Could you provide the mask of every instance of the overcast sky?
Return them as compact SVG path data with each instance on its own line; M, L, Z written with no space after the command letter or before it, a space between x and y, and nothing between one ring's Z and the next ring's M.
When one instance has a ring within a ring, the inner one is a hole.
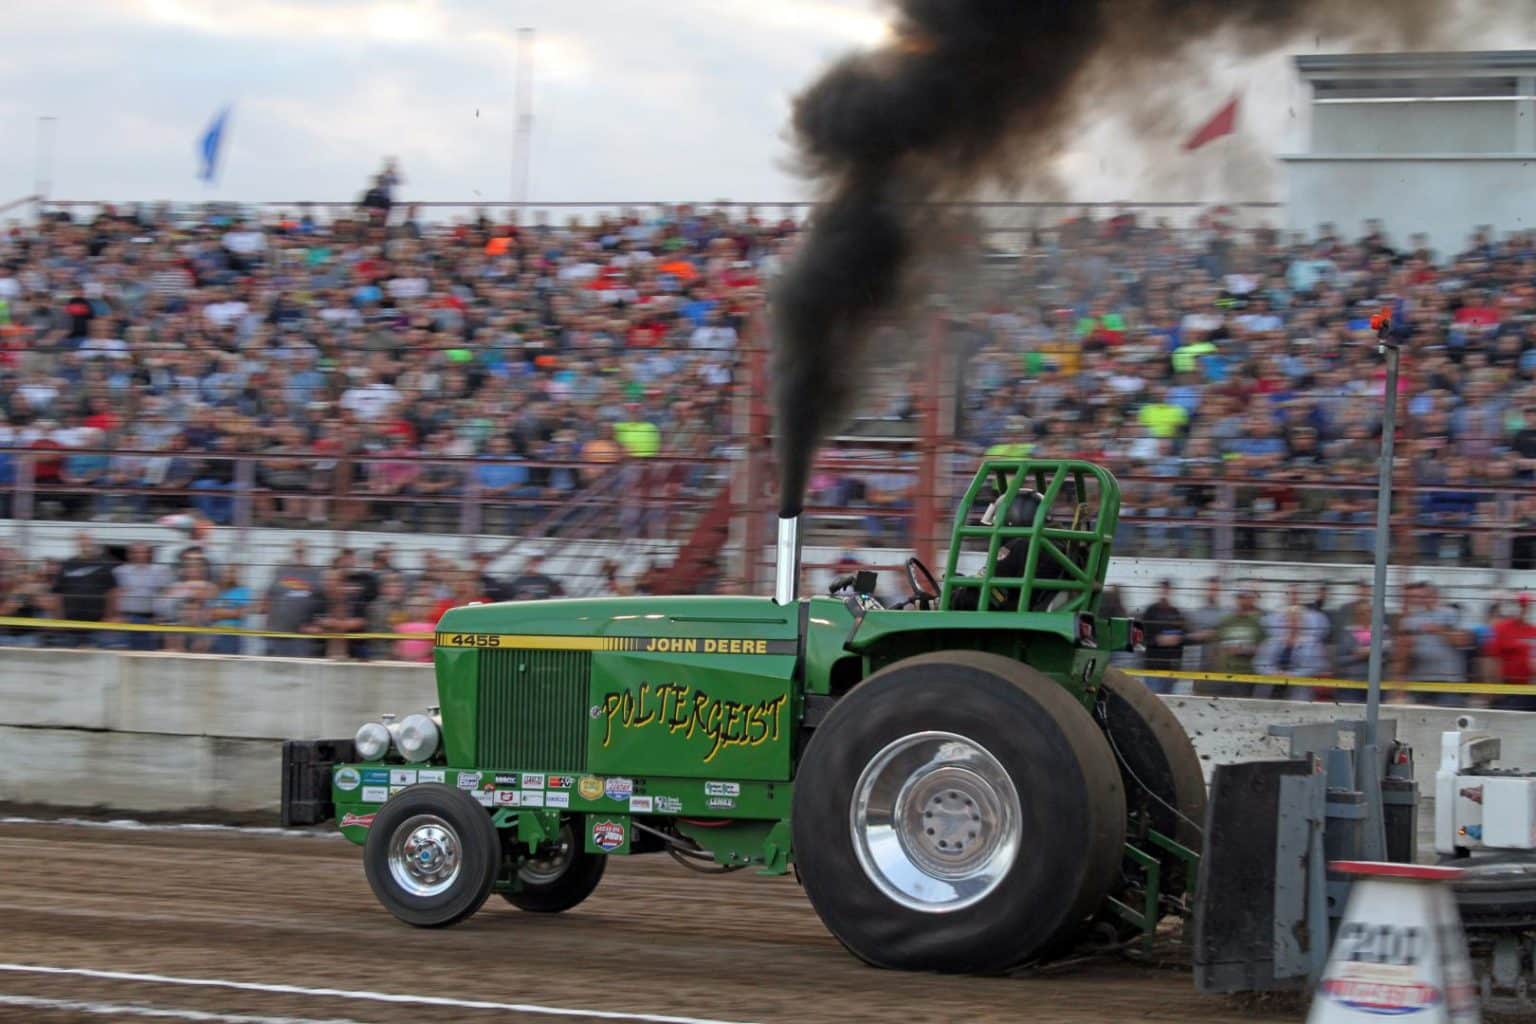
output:
M537 37L530 198L536 200L795 199L805 191L788 168L784 129L790 97L832 58L881 40L886 19L873 0L357 0L0 0L0 204L31 193L37 169L39 115L56 116L49 192L54 198L121 199L354 200L386 153L400 158L406 199L511 199L517 29L532 26ZM1211 61L1203 82L1180 98L1190 130L1238 87L1244 88L1243 127L1252 144L1271 151L1296 146L1298 90L1285 52L1257 61ZM1060 159L1079 199L1171 198L1137 193L1142 156L1116 144L1114 120L1099 118ZM224 103L234 104L218 179L211 188L196 179L196 141ZM1188 185L1206 199L1265 198L1229 192L1246 186L1214 172L1226 153L1213 146L1188 159Z

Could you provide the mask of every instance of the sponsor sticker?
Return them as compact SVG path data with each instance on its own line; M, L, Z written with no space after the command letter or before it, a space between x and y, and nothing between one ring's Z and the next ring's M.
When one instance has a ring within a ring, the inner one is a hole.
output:
M518 786L520 777L516 774L498 774L493 777L494 784L498 786L505 786L514 787Z
M375 814L358 815L354 813L348 812L342 818L339 824L341 828L352 827L370 828L375 818Z
M705 795L711 797L738 797L740 793L740 784L733 782L719 782L709 781L704 784Z
M608 798L616 801L625 802L633 795L634 785L632 778L610 778L605 780L604 789L605 793Z
M363 768L361 775L361 780L364 785L388 785L390 773L387 768Z
M573 776L565 775L548 775L546 778L546 785L548 789L558 789L569 790L574 785L575 781Z
M625 830L623 825L612 821L600 821L593 825L592 836L594 845L605 851L611 851L617 849L623 845L625 840Z
M568 808L570 805L570 795L568 792L556 791L550 791L545 794L545 806L552 808Z
M525 773L521 775L521 786L525 789L541 789L545 788L545 778L544 774Z
M361 790L361 800L366 803L382 803L386 802L390 794L387 786L364 786Z
M496 790L494 793L494 806L518 806L520 794L515 790Z
M527 807L543 807L545 804L545 793L541 790L525 790L521 795L521 805Z
M418 771L417 781L422 784L431 783L444 783L446 779L446 774L444 770L440 769L422 769Z
M712 809L734 809L736 802L734 798L728 797L709 797L706 802L708 807Z
M651 813L653 809L652 797L648 796L632 796L629 801L629 811L632 813Z
M476 790L470 794L483 806L489 807L493 805L493 791L487 790Z
M392 797L406 790L409 786L389 786L389 796Z
M362 777L358 770L349 766L343 766L336 769L334 776L335 785L337 789L348 792L355 790L361 785Z
M1398 984L1336 978L1324 980L1322 989L1326 996L1349 1008L1375 1015L1403 1015L1415 1013L1434 1006L1442 1000L1441 991L1432 985L1421 982Z
M418 771L414 769L390 769L389 784L393 787L402 787L412 785L417 782Z
M479 787L482 779L482 773L478 772L460 772L457 777L457 784L458 788L466 790L473 790Z
M655 813L682 813L682 800L672 796L658 795L654 797Z
M577 785L578 792L582 799L590 801L596 800L602 797L604 793L604 784L602 779L594 776L582 776Z

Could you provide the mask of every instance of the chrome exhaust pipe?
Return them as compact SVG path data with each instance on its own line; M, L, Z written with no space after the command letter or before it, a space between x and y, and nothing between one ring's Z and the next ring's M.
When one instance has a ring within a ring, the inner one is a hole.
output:
M775 604L786 606L797 602L799 581L801 569L800 516L779 516L778 523L775 588Z

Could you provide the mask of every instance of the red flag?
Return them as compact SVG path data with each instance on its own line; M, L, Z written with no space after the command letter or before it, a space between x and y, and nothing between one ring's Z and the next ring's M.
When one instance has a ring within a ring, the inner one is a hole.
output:
M1235 94L1232 99L1185 141L1183 148L1187 151L1192 151L1220 137L1234 132L1239 99Z

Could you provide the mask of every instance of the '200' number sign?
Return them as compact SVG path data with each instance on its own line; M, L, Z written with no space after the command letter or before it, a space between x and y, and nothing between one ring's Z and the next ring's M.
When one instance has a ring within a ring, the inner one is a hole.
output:
M1409 966L1417 964L1422 954L1424 934L1422 929L1416 926L1374 925L1361 922L1349 922L1341 926L1337 941L1340 952L1344 958L1355 962Z

